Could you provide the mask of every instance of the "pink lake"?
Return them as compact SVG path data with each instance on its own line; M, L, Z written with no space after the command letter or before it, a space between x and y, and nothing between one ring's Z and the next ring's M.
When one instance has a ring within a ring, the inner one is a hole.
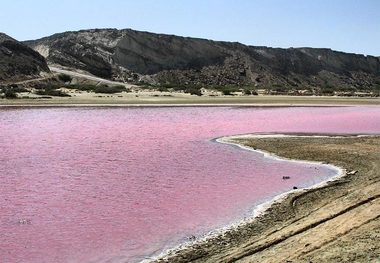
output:
M267 159L261 154L218 143L212 139L223 136L258 132L347 133L380 133L380 107L160 107L113 107L107 108L86 107L82 108L0 108L0 263L28 262L33 263L56 262L138 262L186 240L190 235L199 236L248 216L255 206L281 193L289 191L293 186L306 187L325 180L335 175L335 171L322 166ZM282 176L291 176L290 180L283 181Z

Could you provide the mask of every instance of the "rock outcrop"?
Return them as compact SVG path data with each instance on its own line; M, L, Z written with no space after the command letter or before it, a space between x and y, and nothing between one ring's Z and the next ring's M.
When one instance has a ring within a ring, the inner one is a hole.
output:
M22 80L32 78L38 77L41 72L49 72L49 68L46 61L44 57L29 47L2 33L0 33L0 81L2 82Z
M380 87L380 61L378 57L339 52L328 49L308 48L291 48L287 49L249 46L232 42L222 42L200 39L135 31L130 29L121 30L111 29L95 29L72 32L67 32L32 41L27 41L26 44L45 55L48 62L83 70L104 78L133 81L144 79L161 84L180 85L190 84L197 85L250 85L258 88L283 87L299 89L336 87L343 88L354 88L375 89Z

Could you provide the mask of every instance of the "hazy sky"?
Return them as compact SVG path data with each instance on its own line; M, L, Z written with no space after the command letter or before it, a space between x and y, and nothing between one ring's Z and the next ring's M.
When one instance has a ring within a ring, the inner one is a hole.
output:
M236 41L251 45L262 45L276 47L299 47L303 46L318 47L328 47L336 50L380 56L380 0L199 0L59 0L0 0L1 5L0 18L0 31L4 32L19 40L34 39L64 31L94 28L128 28L159 33L164 33L220 40Z

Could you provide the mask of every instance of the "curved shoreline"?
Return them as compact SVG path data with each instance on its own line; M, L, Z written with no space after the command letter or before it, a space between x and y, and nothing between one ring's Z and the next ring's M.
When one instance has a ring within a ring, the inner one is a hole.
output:
M275 203L280 202L290 195L289 194L297 192L302 192L322 187L333 181L338 180L344 177L347 173L345 168L334 165L316 161L312 161L288 158L280 156L274 153L260 149L255 149L251 147L246 146L233 141L234 139L253 138L253 139L258 138L268 137L275 138L292 137L315 138L321 137L336 138L344 138L339 136L332 136L310 135L301 135L277 134L247 134L227 136L221 137L216 139L217 142L236 146L244 150L251 151L263 154L264 158L272 159L278 161L288 161L288 162L323 166L336 171L335 175L330 177L327 179L320 182L304 188L296 189L291 190L277 195L265 202L257 205L253 211L253 215L248 219L251 221L264 213ZM368 136L366 135L356 135L352 137L363 136ZM246 222L242 222L237 225L246 224Z
M244 134L228 136L223 136L212 140L216 142L235 146L245 150L256 152L264 155L264 158L268 158L280 161L284 161L323 166L336 171L335 175L325 180L307 187L288 191L275 196L269 200L255 206L252 211L252 215L248 217L218 229L211 231L203 236L192 241L186 242L164 251L157 256L141 261L144 262L159 262L164 261L174 256L175 257L180 256L181 252L187 249L191 249L194 247L202 246L210 242L212 243L216 240L222 239L227 234L232 231L239 231L239 228L243 228L254 222L259 217L267 212L275 203L280 203L290 196L293 193L305 193L325 186L332 182L336 181L343 178L347 175L347 171L345 168L335 165L322 162L287 158L265 150L257 149L238 143L233 140L240 139L275 138L329 138L355 138L377 136L374 134L353 134L349 135L327 134L289 134L275 133L265 134L261 133L255 134L250 133L248 134Z

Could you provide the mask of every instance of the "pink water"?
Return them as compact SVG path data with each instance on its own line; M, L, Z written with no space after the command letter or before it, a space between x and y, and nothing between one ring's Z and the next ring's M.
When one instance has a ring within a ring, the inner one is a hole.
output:
M380 133L380 107L346 107L316 108L308 107L286 108L254 108L198 107L165 108L68 108L0 109L0 263L29 262L35 263L50 262L136 262L184 240L191 235L198 236L247 216L255 205L290 189L295 185L304 188L334 175L334 171L325 167L267 159L260 154L212 141L213 137L258 132ZM286 175L292 176L290 180L281 180Z

